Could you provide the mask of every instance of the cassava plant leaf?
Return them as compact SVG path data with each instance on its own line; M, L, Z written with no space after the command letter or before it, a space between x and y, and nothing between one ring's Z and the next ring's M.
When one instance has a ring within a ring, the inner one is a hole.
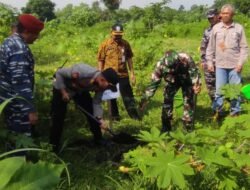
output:
M167 139L167 135L165 134L161 134L159 129L156 128L156 127L152 127L150 132L146 131L140 131L140 135L139 133L138 137L141 141L148 142L159 142Z
M192 169L188 163L189 157L184 155L179 155L175 156L174 151L169 152L165 152L160 149L156 151L156 155L155 156L148 159L148 163L147 176L149 176L152 178L157 178L157 186L160 188L166 188L170 186L171 185L175 185L181 188L186 188L185 175L193 175L194 173L193 169Z
M249 140L250 136L250 129L246 129L248 130L237 130L238 135L243 138L248 138Z
M179 129L175 130L177 131L171 132L171 136L175 139L184 144L195 144L200 142L199 139L199 137L198 139L195 132L190 132L192 133L185 134Z
M201 158L204 163L209 165L212 164L216 164L227 167L235 167L235 163L230 159L224 156L222 152L218 151L217 151L215 147L196 147L196 152L197 156Z
M127 162L131 163L133 167L136 167L144 173L145 173L147 165L148 159L148 158L152 157L152 151L150 149L143 147L140 146L133 150L130 151L124 155L124 160Z

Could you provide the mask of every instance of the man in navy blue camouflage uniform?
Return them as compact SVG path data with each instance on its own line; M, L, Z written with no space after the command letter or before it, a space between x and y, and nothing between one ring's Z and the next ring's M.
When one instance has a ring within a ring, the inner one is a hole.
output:
M208 93L212 102L214 101L215 93L215 72L209 72L207 68L206 51L209 41L209 40L213 26L219 22L220 22L220 18L217 9L209 9L207 13L207 18L210 24L210 26L204 31L202 39L200 48L201 56L201 63L204 70L204 75Z
M11 36L6 39L0 47L0 104L6 100L18 96L24 99L14 99L5 107L4 111L6 124L9 130L17 133L21 133L31 137L31 127L36 124L38 118L36 110L33 103L34 74L34 61L32 53L28 45L33 43L38 37L40 32L44 27L44 24L34 16L27 14L23 14L18 17L18 21L15 32Z

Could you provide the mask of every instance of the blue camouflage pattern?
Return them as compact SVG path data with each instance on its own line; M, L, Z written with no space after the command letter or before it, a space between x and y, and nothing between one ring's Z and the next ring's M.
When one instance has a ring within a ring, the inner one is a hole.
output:
M20 133L30 133L31 127L28 116L30 112L35 112L33 101L34 75L34 61L33 56L29 47L23 40L19 34L16 33L6 39L0 47L0 104L7 99L17 96L24 98L26 100L19 99L15 99L8 104L4 111L7 127L11 130Z
M205 82L207 87L208 93L209 96L212 102L214 102L213 101L215 97L215 80L216 82L215 72L212 72L208 71L206 63L207 63L206 56L206 51L209 41L212 30L212 26L211 26L205 30L203 34L203 36L201 42L200 50L201 56L201 60L203 65L204 71Z

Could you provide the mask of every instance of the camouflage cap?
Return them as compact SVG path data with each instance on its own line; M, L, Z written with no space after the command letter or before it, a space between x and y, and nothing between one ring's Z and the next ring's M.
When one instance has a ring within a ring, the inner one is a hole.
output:
M207 18L212 18L217 15L218 15L218 11L215 7L214 9L209 9L207 13Z

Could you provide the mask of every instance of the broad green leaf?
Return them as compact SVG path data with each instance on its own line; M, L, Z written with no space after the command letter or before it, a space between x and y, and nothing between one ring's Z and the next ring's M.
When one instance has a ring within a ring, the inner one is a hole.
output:
M240 115L236 120L234 117L226 117L221 128L221 129L225 131L227 129L234 128L232 129L236 128L238 129L245 126L246 127L248 127L249 121L250 123L250 118L248 114L244 114Z
M139 146L134 150L130 151L124 155L124 160L132 164L133 167L137 167L144 173L146 169L148 159L151 157L152 157L152 151L150 149L143 147Z
M244 166L250 166L250 158L249 154L241 153L242 154L235 153L233 158L237 166L240 168Z
M167 139L167 135L165 134L161 134L159 129L156 128L156 127L152 127L154 128L151 128L150 134L148 131L140 131L140 135L139 133L138 137L141 141L148 142L160 142Z
M196 131L197 133L197 137L198 135L201 139L202 137L204 138L208 138L208 137L213 139L217 139L219 140L220 138L224 138L226 133L226 132L222 130L218 130L207 128L205 129L200 129Z
M184 143L185 139L185 136L183 132L179 129L178 129L175 131L170 133L171 136L175 139L183 143Z
M5 189L5 187L11 179L14 176L18 169L19 169L25 164L25 160L24 157L10 157L12 158L7 158L3 160L0 161L0 169L1 167L0 174L0 190Z
M196 132L193 132L185 134L179 129L175 130L177 131L171 132L171 136L175 139L179 141L184 144L196 144L200 142L198 136L197 137Z
M237 99L240 94L240 93L242 86L241 84L228 84L224 85L221 89L221 94L225 96L225 98L229 98L230 100L235 99Z
M21 148L26 147L24 148L29 147L37 147L37 146L34 142L34 141L31 137L27 137L26 135L21 134L17 136L16 139L16 148Z
M55 189L60 180L60 176L63 170L63 165L57 165L39 161L41 162L35 163L37 164L29 163L25 164L18 172L5 189L6 190L17 190L15 189L24 190L45 190L43 189L50 190Z
M217 170L216 175L217 173L216 177L218 178L219 184L219 189L231 190L238 189L237 180L237 176L239 175L240 171L224 169L220 169L222 170Z
M161 150L156 150L156 154L155 156L148 159L148 165L147 176L151 177L152 178L157 178L157 186L160 188L166 188L171 184L175 185L181 188L185 188L186 184L184 176L187 175L192 175L194 174L193 170L187 162L190 158L188 156L182 155L175 156L174 151L169 152L165 152Z
M250 129L246 129L248 130L237 130L238 135L243 138L250 138Z
M196 151L197 156L201 158L205 164L209 164L208 165L213 163L216 164L227 167L233 167L235 166L234 162L230 159L226 157L223 156L222 152L218 151L213 147L198 147L197 146Z
M219 185L219 189L232 190L238 189L238 186L235 179L226 178L225 180L221 181L220 181Z

